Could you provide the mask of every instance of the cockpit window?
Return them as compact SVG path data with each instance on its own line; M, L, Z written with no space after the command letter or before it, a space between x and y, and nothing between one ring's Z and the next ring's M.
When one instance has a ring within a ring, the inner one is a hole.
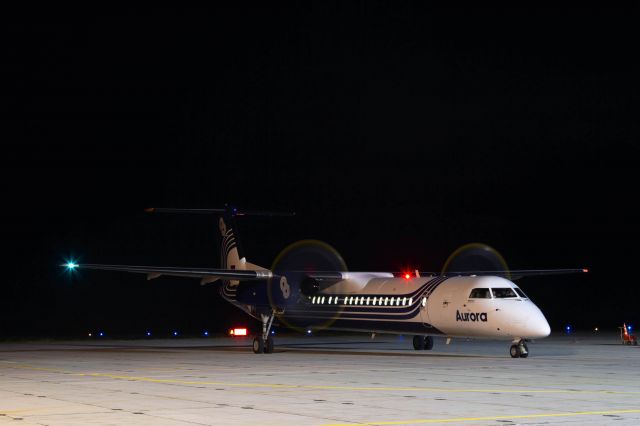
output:
M514 298L518 297L516 293L514 292L512 288L493 288L492 291L494 295L495 298Z
M517 288L514 288L515 292L522 298L528 298L524 292L519 288L515 287Z
M491 294L488 288L473 288L469 296L469 298L478 298L489 299L491 298Z

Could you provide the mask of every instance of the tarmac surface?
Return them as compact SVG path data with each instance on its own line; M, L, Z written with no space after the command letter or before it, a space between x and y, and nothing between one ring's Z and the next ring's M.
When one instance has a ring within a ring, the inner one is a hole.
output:
M434 351L413 351L410 336L379 336L372 340L366 335L276 336L276 353L256 355L251 351L251 338L215 338L148 340L96 340L56 342L0 343L0 424L51 425L126 424L181 425L329 425L375 424L380 425L431 424L497 425L534 424L615 425L640 424L640 346L622 346L616 333L555 336L529 344L531 355L526 359L511 359L508 353L509 342L455 339L447 346L443 339L436 339Z

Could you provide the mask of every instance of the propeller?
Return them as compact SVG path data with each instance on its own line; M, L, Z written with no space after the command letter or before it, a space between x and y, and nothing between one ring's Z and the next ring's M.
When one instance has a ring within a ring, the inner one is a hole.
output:
M268 280L267 287L268 299L272 309L276 311L279 322L292 329L303 332L310 326L316 329L322 329L331 325L340 315L342 309L337 304L335 314L329 320L316 320L301 318L296 319L296 316L287 315L287 309L293 309L297 306L307 306L299 303L310 299L324 288L333 284L335 280L320 280L307 276L309 272L327 271L332 272L347 272L347 267L342 257L333 247L326 243L318 240L301 240L286 247L276 258L271 268L274 276Z
M442 275L452 271L459 272L482 271L503 271L508 279L511 279L508 266L505 260L499 252L493 248L483 243L471 243L460 247L451 254L446 261L442 269Z

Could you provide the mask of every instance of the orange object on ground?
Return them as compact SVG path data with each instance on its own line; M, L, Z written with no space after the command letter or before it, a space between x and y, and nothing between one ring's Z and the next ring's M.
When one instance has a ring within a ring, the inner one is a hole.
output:
M622 327L619 327L621 332L621 338L622 344L629 345L638 345L637 340L635 335L629 333L629 331L625 323L624 322Z

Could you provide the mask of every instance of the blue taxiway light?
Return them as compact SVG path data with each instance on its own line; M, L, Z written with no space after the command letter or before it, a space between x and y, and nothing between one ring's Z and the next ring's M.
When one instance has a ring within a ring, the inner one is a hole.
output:
M310 330L309 328L307 331L307 334L311 334L312 332L311 328Z
M204 331L203 335L206 336L210 335L209 334L208 331Z
M104 333L103 332L99 332L99 336L102 337L104 336Z
M568 325L565 327L565 331L568 333L572 332L571 331L571 327L572 326Z
M631 331L632 330L632 326L630 325L627 326L628 331Z
M149 331L147 332L146 333L147 336L151 336L151 332Z
M174 331L173 334L173 336L178 336L178 332L176 331Z

